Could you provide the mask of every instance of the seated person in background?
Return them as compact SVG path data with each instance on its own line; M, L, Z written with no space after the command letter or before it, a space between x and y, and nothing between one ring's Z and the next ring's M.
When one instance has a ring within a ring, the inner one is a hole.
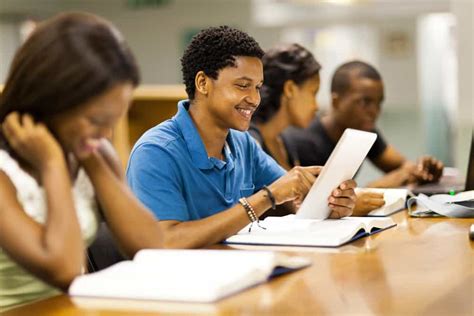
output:
M281 134L288 126L295 126L301 128L307 127L313 119L318 108L316 101L316 97L320 84L319 72L321 67L312 54L307 49L295 43L288 45L282 45L267 51L262 59L264 75L264 82L260 90L261 98L260 104L252 118L252 123L248 132L253 136L265 152L272 157L284 168L288 170L295 166L300 165L296 152L291 143L286 143Z
M268 50L262 59L265 79L260 91L261 95L261 103L253 116L249 132L256 140L267 154L271 156L283 167L288 170L295 166L300 165L297 151L292 142L281 137L281 133L288 127L307 128L314 118L318 108L316 100L316 96L320 85L320 77L319 73L321 66L307 49L295 43L296 44L284 45ZM365 214L369 211L378 208L384 204L383 194L360 192L357 199L354 214L359 215Z
M105 138L111 137L112 129L117 120L127 111L134 86L138 85L139 75L133 56L117 30L108 22L93 15L80 13L66 13L41 23L16 54L0 98L0 221L0 311L25 303L59 294L59 289L66 290L74 278L82 273L85 262L85 247L94 239L100 215L104 216L125 255L132 256L140 249L162 247L162 232L155 218L132 194L126 186L118 159L111 145Z
M377 133L378 137L368 155L369 159L381 170L387 174L383 177L370 183L367 187L379 187L384 188L397 187L413 183L437 182L442 175L443 163L434 158L426 156L421 158L415 163L407 160L392 146L386 143L380 132L376 128L376 122L381 110L381 105L384 99L384 90L382 78L376 69L366 63L358 61L352 61L341 66L336 70L331 82L332 110L328 116L318 117L305 129L288 129L284 134L285 141L294 145L302 166L317 164L321 165L325 164L336 144L346 128L350 128L373 132Z
M264 153L247 132L252 116L260 102L260 90L263 80L263 71L261 59L264 53L256 41L246 33L226 26L208 28L197 34L186 49L181 60L183 77L189 99L178 103L178 114L148 131L138 141L132 150L127 171L128 181L132 189L142 202L155 212L165 233L165 247L176 248L197 248L215 244L234 234L275 205L286 203L287 213L295 212L293 201L301 202L319 173L320 167L293 168L287 173L270 157ZM351 214L354 204L354 180L348 180L341 184L327 200L332 210L331 217L337 218Z

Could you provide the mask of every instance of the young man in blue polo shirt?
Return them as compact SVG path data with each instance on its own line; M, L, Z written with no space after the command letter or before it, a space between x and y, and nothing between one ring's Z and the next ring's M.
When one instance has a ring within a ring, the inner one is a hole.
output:
M320 167L297 167L286 173L274 160L264 153L247 132L251 118L260 101L259 90L263 81L262 50L254 39L245 33L228 26L204 29L192 39L181 60L184 80L189 100L179 102L177 114L171 119L162 123L146 132L135 145L132 151L127 170L128 183L139 199L154 212L165 232L165 246L172 248L197 248L217 243L234 234L275 205L284 203L288 213L297 211L295 206L301 203L320 171ZM340 185L327 200L332 210L331 217L336 218L351 215L354 205L354 181L348 180Z

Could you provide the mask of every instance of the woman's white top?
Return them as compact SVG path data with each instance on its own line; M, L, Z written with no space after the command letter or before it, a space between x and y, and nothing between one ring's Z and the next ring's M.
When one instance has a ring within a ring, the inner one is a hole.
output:
M6 254L0 246L0 311L25 303L58 294L59 290L45 283L21 267ZM44 224L47 218L48 213L47 208L47 201L45 191L38 183L35 179L21 168L16 160L11 157L5 150L0 150L0 169L9 177L17 191L17 198L27 215L40 224ZM72 190L75 207L80 225L83 238L86 244L89 245L95 237L98 227L99 221L98 206L95 198L93 186L84 170L80 169L77 177L73 184ZM22 238L22 231L17 231L17 238ZM0 221L7 221L9 218L1 218Z

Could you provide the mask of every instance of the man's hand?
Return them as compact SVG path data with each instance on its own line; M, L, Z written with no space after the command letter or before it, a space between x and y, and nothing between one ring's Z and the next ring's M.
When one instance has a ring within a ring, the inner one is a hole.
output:
M290 201L293 201L297 205L301 204L320 172L322 168L321 166L301 167L298 166L293 168L287 173L269 186L269 187L275 198L277 205Z
M419 158L415 167L412 171L411 174L412 181L420 184L424 183L437 182L441 177L443 172L444 164L440 161L433 157L429 156L424 156Z
M354 180L347 180L342 183L338 188L333 191L331 195L328 199L328 204L331 210L329 218L336 219L344 217L351 215L353 211L355 206L356 196L354 189L357 185Z
M356 204L354 209L353 216L365 216L371 211L378 208L383 206L385 204L384 195L383 193L379 193L367 191L362 191L362 190L356 194Z

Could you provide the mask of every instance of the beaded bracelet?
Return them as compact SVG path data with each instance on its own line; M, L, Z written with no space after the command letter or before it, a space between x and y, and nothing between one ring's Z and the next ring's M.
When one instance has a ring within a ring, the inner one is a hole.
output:
M239 199L239 203L243 206L251 223L251 224L249 227L249 231L250 233L254 222L256 222L259 227L263 229L267 229L259 225L259 219L255 212L253 208L247 200L245 197Z

